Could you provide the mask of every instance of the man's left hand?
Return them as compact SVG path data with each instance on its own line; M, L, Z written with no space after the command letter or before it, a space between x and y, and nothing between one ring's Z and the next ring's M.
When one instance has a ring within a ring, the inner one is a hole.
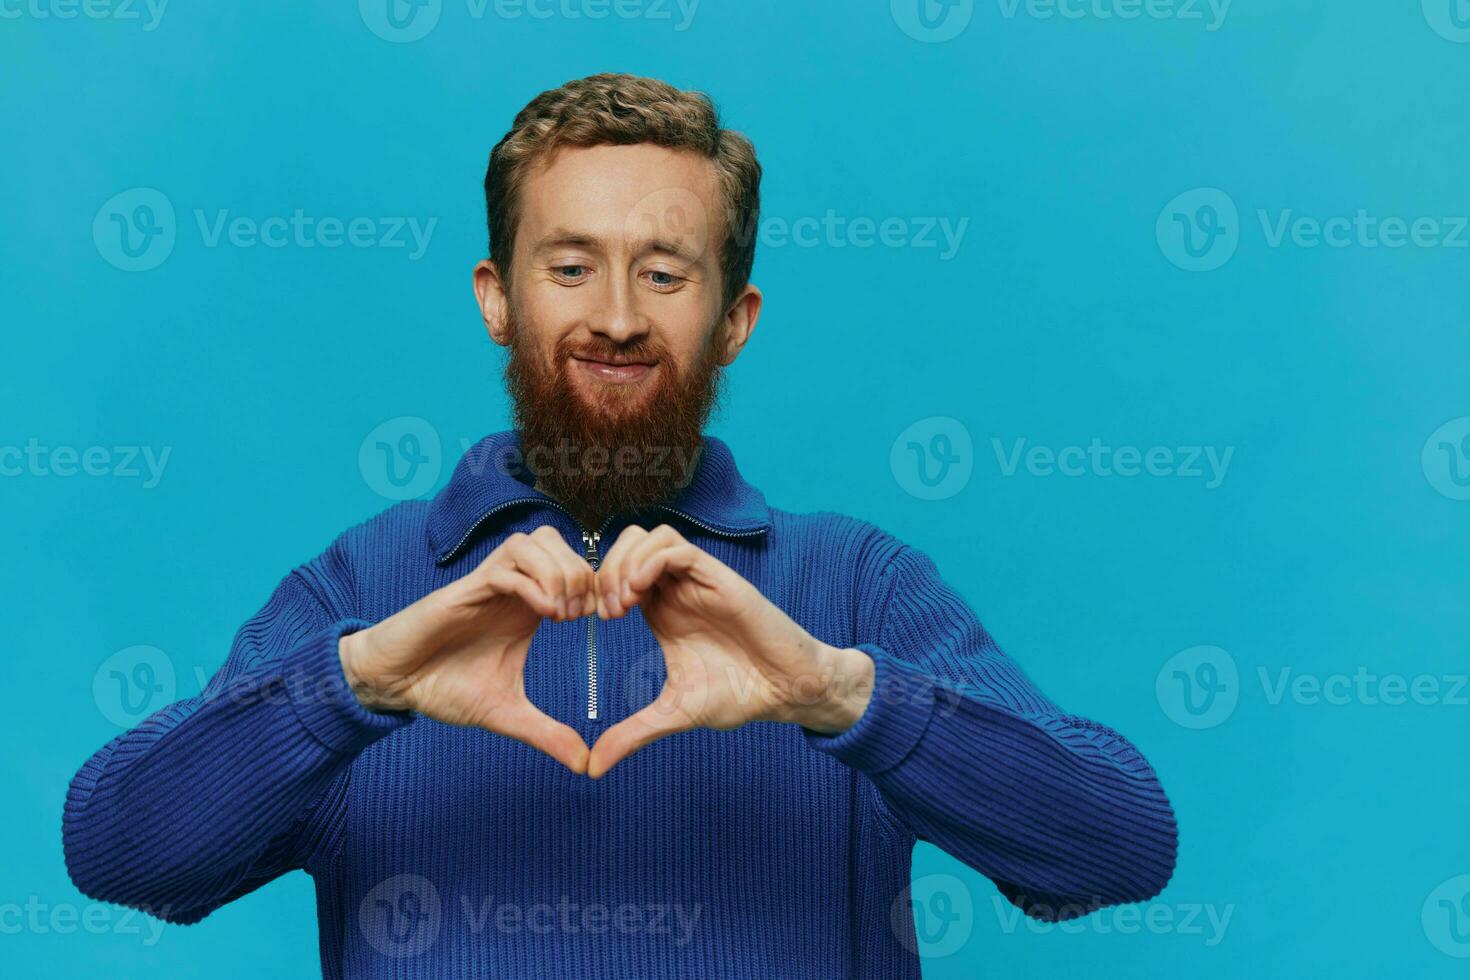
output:
M587 773L597 779L622 759L656 739L698 727L727 730L760 720L795 723L827 735L847 730L863 713L872 693L874 661L861 650L836 648L817 640L731 568L687 540L669 524L651 531L634 525L621 532L595 576L599 618L619 618L637 605L662 650L668 678L655 701L606 730L593 746Z

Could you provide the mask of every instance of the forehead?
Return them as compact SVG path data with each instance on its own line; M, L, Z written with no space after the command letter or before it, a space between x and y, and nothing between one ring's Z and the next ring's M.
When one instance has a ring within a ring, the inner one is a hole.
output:
M518 248L534 248L538 240L552 232L572 232L618 247L651 239L670 238L701 255L710 243L709 230L718 226L719 190L714 162L693 151L678 150L647 144L616 146L562 147L549 161L533 169L522 185Z

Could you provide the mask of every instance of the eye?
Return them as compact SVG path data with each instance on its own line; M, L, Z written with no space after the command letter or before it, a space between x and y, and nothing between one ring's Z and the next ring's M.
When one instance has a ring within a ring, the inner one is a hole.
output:
M551 267L555 277L563 281L574 282L580 281L586 277L587 269L586 265L571 264Z
M674 273L662 270L649 270L647 274L652 285L662 291L670 291L678 286L686 280Z

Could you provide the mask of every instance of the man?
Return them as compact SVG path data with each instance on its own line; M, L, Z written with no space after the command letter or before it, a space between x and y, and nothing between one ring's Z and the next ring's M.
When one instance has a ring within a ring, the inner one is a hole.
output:
M506 347L516 427L471 447L434 500L403 503L344 533L321 555L292 571L237 636L227 661L202 695L167 707L104 747L72 779L63 821L67 867L84 893L189 923L295 867L316 879L323 973L336 977L775 977L918 976L914 923L905 893L914 841L929 840L992 879L1005 897L1036 917L1056 919L1156 895L1172 874L1177 835L1171 806L1147 761L1118 733L1056 708L1001 651L926 556L866 522L830 513L793 514L774 509L740 475L727 445L702 433L722 376L752 335L762 296L750 282L760 170L749 142L720 126L709 100L650 79L598 74L537 96L493 151L485 182L491 255L474 270L475 291L492 341Z

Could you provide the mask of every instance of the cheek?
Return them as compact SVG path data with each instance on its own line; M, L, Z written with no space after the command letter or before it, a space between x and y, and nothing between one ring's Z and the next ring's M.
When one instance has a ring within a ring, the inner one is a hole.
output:
M573 332L586 314L582 307L586 301L566 294L579 291L565 289L552 285L556 292L535 286L523 291L517 321L524 334L538 346L551 350L565 336Z
M655 318L664 328L663 332L666 344L685 362L694 358L720 329L721 313L708 301L708 297L691 292L687 295L663 297L668 301L660 305Z

